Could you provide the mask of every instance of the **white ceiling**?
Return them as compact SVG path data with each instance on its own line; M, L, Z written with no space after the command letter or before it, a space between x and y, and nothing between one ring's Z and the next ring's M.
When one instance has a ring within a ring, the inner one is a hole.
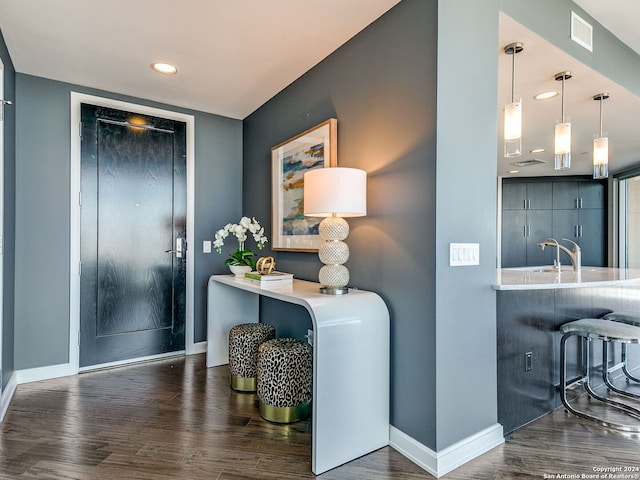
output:
M154 0L0 0L0 26L16 70L21 73L77 84L240 119L244 118L396 4L399 0ZM151 70L150 63L163 60L178 66L178 75L162 76Z
M0 26L17 72L124 94L239 119L243 119L400 1L398 0L191 0L180 2L173 0L0 0ZM532 95L546 88L559 89L560 84L553 79L555 73L569 69L575 75L566 84L566 113L573 125L573 167L562 174L591 174L590 152L593 135L598 129L598 104L592 100L594 94L607 90L611 96L604 104L604 130L609 133L611 171L620 170L637 161L640 150L640 136L633 126L640 110L640 101L624 89L586 67L506 16L502 14L500 24L498 117L502 122L502 106L510 99L511 57L501 52L503 45L516 41L524 42L525 50L516 56L516 95L523 98L523 160L534 158L528 150L541 146L547 148L546 153L534 155L548 163L538 166L518 168L520 176L554 175L552 150L553 126L560 117L560 98L534 103ZM640 32L632 22L640 18L640 0L574 0L586 11L631 47L640 53ZM159 60L175 63L179 74L163 77L152 71L149 64ZM499 138L498 173L504 175L515 167L502 157L502 143Z

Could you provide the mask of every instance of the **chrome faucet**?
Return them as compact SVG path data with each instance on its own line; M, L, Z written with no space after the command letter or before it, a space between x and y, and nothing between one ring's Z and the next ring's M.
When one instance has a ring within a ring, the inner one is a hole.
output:
M580 271L581 267L581 250L578 244L569 239L563 238L562 241L567 241L573 244L573 249L571 250L564 246L559 244L557 240L553 238L548 238L542 242L538 243L538 245L543 251L546 245L556 247L556 258L554 261L554 269L560 272L561 267L560 258L560 252L561 250L568 255L572 262L574 271Z

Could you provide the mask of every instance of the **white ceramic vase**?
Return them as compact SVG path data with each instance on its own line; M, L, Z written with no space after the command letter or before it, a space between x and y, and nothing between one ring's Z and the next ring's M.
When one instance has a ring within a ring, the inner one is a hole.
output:
M251 267L246 265L229 265L229 267L230 271L234 274L236 278L243 278L245 273L249 272L251 271Z

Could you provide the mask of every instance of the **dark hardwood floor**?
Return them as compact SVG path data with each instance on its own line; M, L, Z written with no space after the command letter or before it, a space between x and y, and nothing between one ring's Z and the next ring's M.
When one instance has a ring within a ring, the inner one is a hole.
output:
M20 385L0 429L0 479L116 479L120 480L167 479L276 479L281 480L314 478L310 471L310 422L301 422L290 425L275 425L262 420L258 413L256 395L233 392L228 386L227 367L206 368L204 355L195 355L82 374L78 376ZM639 479L640 471L614 472L617 476L581 477L598 473L593 469L611 467L636 469L640 467L640 439L636 436L605 429L566 414L562 408L521 429L503 445L460 467L442 478L459 479L564 478L616 478ZM386 447L324 474L318 478L340 480L429 479L433 477L391 448Z

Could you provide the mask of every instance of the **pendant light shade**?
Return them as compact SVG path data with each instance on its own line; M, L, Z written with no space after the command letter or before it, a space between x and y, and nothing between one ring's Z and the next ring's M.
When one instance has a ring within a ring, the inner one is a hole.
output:
M555 125L555 170L569 169L571 165L571 123L565 121L565 107L564 82L572 77L571 72L566 71L556 74L555 79L557 81L562 81L562 92L561 96L562 104L562 113L561 122Z
M504 47L505 54L512 56L512 64L511 103L505 105L504 112L504 157L516 157L521 155L522 149L521 145L522 129L522 104L521 100L515 101L514 97L515 81L515 55L523 50L523 44L519 42L515 42Z
M608 178L608 137L603 132L603 101L609 98L609 94L605 92L593 96L594 100L599 102L600 106L599 129L599 133L595 135L593 146L593 178L596 179Z

